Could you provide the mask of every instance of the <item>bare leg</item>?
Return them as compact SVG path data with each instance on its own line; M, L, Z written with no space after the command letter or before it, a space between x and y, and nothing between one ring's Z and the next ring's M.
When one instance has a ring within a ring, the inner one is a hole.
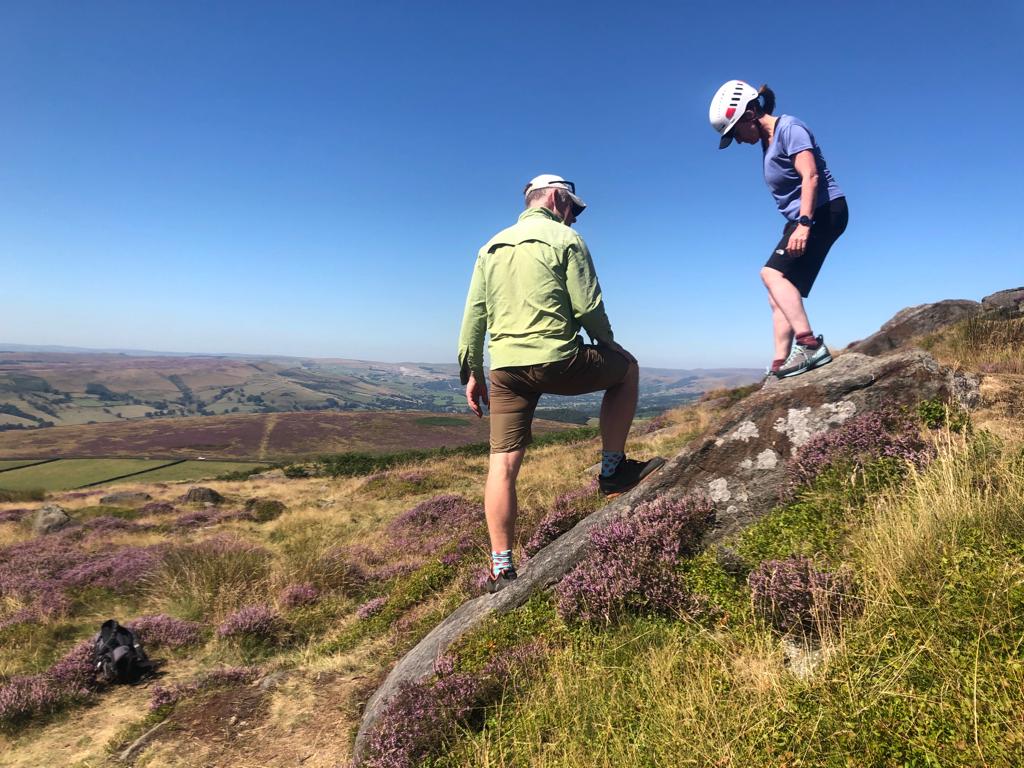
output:
M794 331L782 311L769 292L769 301L772 312L774 339L774 360L786 359L791 349L794 337Z
M779 309L792 330L797 335L810 333L811 327L804 308L802 298L797 288L779 271L769 267L762 267L760 275L774 303Z
M492 552L498 552L512 549L514 537L517 509L516 481L525 453L525 448L511 452L490 454L489 470L485 486L485 494L484 505Z
M624 380L617 385L606 390L602 403L600 415L600 425L602 437L602 449L608 451L623 451L628 433L634 417L638 398L639 367L635 362L631 362Z

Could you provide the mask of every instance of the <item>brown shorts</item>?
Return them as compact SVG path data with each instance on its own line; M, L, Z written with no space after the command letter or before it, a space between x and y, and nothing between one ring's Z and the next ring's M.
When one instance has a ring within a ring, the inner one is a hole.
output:
M603 346L583 345L571 358L550 363L490 370L490 449L492 453L504 453L522 449L532 442L531 422L541 394L576 395L606 390L624 381L630 362L621 354Z

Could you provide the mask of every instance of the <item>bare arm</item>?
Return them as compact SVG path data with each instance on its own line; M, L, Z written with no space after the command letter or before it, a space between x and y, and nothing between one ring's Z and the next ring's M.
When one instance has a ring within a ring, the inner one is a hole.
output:
M800 216L812 217L817 199L818 175L815 159L811 150L804 150L794 155L794 166L801 178ZM795 256L801 256L805 250L810 227L803 225L798 225L791 235L786 249Z

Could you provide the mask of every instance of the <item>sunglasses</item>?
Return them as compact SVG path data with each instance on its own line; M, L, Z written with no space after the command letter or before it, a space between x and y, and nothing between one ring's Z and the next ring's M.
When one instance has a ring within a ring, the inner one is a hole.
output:
M575 194L576 190L575 182L563 180L561 181L551 182L549 186L556 188L568 189L571 193ZM528 184L524 191L527 192L531 189Z

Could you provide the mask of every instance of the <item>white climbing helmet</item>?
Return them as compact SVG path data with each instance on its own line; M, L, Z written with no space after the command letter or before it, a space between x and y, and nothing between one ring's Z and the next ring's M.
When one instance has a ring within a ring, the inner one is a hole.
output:
M730 80L720 87L713 98L709 110L709 120L711 125L721 137L719 149L723 149L732 142L732 137L727 135L743 114L748 103L759 95L757 90L747 83L741 80Z

